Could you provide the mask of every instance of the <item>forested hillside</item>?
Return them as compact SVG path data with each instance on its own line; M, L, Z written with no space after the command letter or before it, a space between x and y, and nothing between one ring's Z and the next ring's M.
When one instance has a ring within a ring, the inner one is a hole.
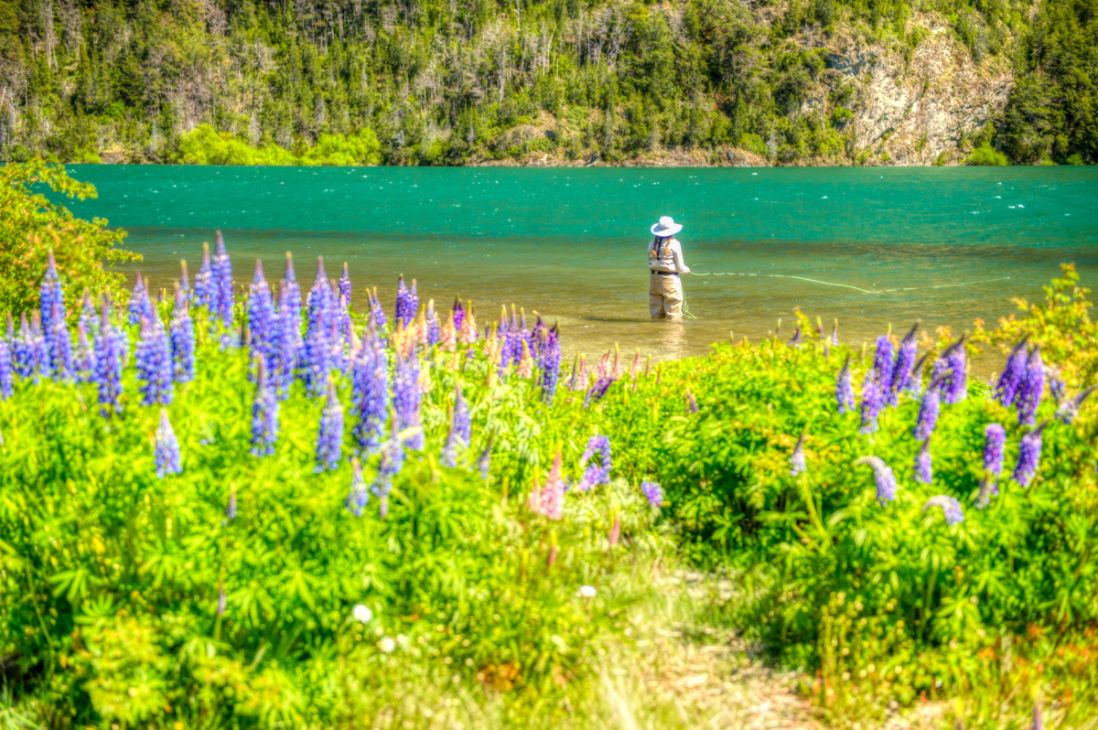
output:
M330 164L456 164L514 161L523 163L782 164L838 163L1098 162L1098 0L669 0L663 3L608 0L0 0L0 155L9 160L44 154L67 160Z

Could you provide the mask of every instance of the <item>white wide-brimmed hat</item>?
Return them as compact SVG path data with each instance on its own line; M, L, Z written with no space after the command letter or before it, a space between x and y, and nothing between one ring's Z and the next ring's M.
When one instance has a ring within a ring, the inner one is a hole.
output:
M651 232L658 237L666 237L675 235L682 230L683 226L675 222L671 216L662 216L657 223L651 227Z

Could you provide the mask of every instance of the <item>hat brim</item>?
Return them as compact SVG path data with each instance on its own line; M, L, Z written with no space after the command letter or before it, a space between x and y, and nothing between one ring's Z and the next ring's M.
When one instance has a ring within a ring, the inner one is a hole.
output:
M662 228L659 223L652 225L651 230L652 234L658 237L666 237L675 235L683 229L683 225L677 223L667 228Z

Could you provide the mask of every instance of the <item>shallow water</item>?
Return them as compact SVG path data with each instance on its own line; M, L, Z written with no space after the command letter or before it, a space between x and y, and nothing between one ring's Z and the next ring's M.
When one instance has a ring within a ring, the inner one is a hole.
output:
M158 285L170 285L182 257L196 270L203 241L211 241L216 227L224 232L238 280L250 279L255 257L263 258L270 279L280 273L283 251L294 251L300 281L311 282L314 256L323 254L334 277L343 261L349 262L358 307L365 301L365 286L376 286L390 303L398 273L418 279L421 300L449 303L456 296L474 300L482 323L510 302L560 322L567 349L595 353L615 344L667 358L704 351L709 343L729 335L763 336L797 307L827 323L838 317L843 338L861 340L919 319L927 327L965 328L974 318L993 319L1013 311L1011 296L1040 297L1040 287L1059 272L1059 262L1074 261L1093 288L1098 270L1098 168L731 169L255 168L149 166L70 166L74 175L99 187L99 199L72 205L79 215L104 217L130 231L128 245L146 256L140 267ZM696 317L680 325L648 321L646 250L651 222L668 213L686 226L681 234L686 260L697 274L684 278L688 310Z

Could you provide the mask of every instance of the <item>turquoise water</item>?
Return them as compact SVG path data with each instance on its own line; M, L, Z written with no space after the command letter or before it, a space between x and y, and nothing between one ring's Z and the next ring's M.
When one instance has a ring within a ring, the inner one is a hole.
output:
M559 322L572 348L594 353L614 344L670 357L699 352L731 331L753 337L764 335L798 306L814 317L839 318L841 334L859 340L918 319L927 327L947 325L959 330L976 318L992 319L1012 311L1011 296L1036 297L1062 261L1073 261L1093 286L1098 272L1098 171L1092 168L736 169L270 168L142 166L70 166L74 175L99 187L99 199L73 205L78 215L102 217L130 231L129 245L146 256L140 267L162 286L175 277L180 257L197 267L202 241L212 240L214 228L223 230L241 282L249 277L257 256L269 264L268 275L279 271L283 250L294 251L301 279L311 280L313 256L324 254L333 276L341 262L348 261L360 303L368 285L391 297L398 273L419 279L421 298L449 302L456 296L475 300L482 319L510 302ZM647 321L647 228L660 215L672 215L686 226L679 237L694 275L684 278L688 309L696 318L679 325Z

